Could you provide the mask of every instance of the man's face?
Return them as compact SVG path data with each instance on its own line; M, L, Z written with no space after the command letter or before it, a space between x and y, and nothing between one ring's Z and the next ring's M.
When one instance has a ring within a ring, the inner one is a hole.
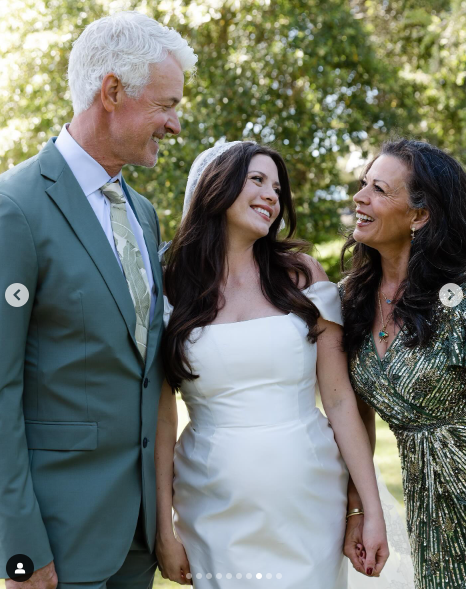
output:
M159 146L158 142L168 133L177 135L181 129L178 117L175 108L181 100L183 95L184 75L181 67L175 58L170 55L162 62L150 66L151 76L149 82L138 99L133 99L125 93L123 101L116 117L113 122L113 139L116 144L114 148L121 160L126 164L131 164L152 167L156 165Z

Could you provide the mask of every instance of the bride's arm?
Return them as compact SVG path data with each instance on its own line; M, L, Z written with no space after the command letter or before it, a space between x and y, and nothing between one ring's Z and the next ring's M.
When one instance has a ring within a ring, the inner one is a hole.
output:
M173 476L174 472L173 467L174 448L176 441L178 420L177 415L176 398L167 382L164 380L159 403L157 429L154 454L156 475L156 515L157 519L156 536L156 554L160 570L163 577L181 584L193 584L186 576L190 572L189 563L183 545L175 539L172 520Z
M371 446L367 432L358 410L356 399L349 380L346 356L341 349L342 329L336 324L319 318L318 327L325 330L317 339L317 374L320 392L325 411L334 431L336 441L356 488L365 512L364 521L363 542L366 553L365 564L366 574L379 575L389 555L382 509L378 491L373 463Z

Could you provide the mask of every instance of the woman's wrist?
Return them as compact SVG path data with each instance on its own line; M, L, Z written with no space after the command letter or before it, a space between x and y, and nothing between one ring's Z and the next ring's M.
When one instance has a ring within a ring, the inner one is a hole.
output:
M157 517L156 536L163 541L170 540L174 535L173 522L171 510L169 514L165 513L163 517L158 513Z
M357 496L353 498L348 497L347 510L348 514L351 510L358 509L363 511L363 506L362 502L359 497L360 496Z
M359 496L356 491L356 493L351 493L353 494L348 493L347 512L348 512L355 509L363 510L363 504Z
M376 518L380 518L384 519L383 511L381 506L380 504L375 506L363 507L363 508L366 518L374 519Z
M360 497L358 492L351 478L350 479L348 485L347 500L348 498L347 507L348 512L353 509L363 509L363 504Z
M175 533L174 532L173 527L169 528L161 528L163 529L158 528L156 534L156 538L160 541L164 542L165 543L174 540L176 541Z

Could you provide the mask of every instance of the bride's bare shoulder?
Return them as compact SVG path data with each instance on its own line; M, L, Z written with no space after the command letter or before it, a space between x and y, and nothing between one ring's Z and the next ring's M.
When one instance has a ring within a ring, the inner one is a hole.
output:
M321 281L329 281L328 277L325 271L321 265L316 259L311 256L307 254L301 253L299 256L300 261L308 267L311 272L312 280L311 284ZM299 272L299 281L298 286L301 290L305 287L306 282L306 278L303 273Z

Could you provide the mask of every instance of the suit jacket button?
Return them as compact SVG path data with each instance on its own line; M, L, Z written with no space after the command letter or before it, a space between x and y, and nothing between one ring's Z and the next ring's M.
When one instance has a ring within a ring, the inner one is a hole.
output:
M148 443L148 442L147 438L144 438L143 441L143 447L146 448Z
M149 378L145 378L143 384L144 388L147 388L149 380L147 379Z

